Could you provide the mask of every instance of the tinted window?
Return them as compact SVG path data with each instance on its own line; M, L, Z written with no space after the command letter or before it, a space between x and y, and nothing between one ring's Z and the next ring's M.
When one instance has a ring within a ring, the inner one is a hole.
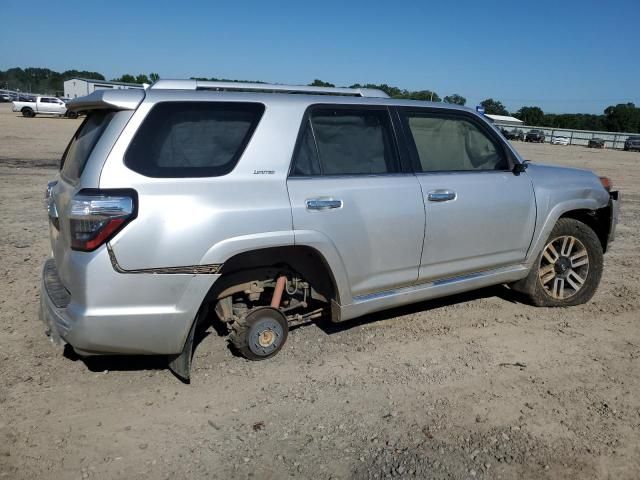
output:
M125 156L125 164L134 171L153 177L196 177L225 175L234 168L248 143L264 111L264 105L254 103L192 102L164 102L156 105L149 113L131 143Z
M415 144L418 161L418 170L423 172L444 171L468 171L506 169L508 165L499 145L475 124L468 120L463 118L408 113L406 119L407 123Z
M292 175L299 176L316 175L320 175L320 168L318 159L316 143L313 134L310 118L305 120L305 123L303 127L303 132L299 142L296 158L294 162L294 167L292 171Z
M103 110L97 110L89 113L85 120L78 129L68 146L63 156L61 166L62 174L71 179L76 179L80 177L90 154L105 129L113 116L114 112Z
M295 175L317 175L380 174L398 172L399 168L397 154L394 142L390 119L387 110L377 110L342 108L322 108L313 109L303 132L292 172Z

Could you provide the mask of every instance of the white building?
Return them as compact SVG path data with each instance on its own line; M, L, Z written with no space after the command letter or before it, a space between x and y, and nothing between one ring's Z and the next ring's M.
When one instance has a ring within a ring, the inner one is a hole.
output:
M64 82L64 98L75 98L87 95L97 90L110 89L129 89L131 88L142 89L143 85L141 84L118 82L79 78L72 78Z
M508 116L489 114L485 114L485 117L488 117L490 120L499 125L517 126L521 126L525 123L523 121L512 116Z

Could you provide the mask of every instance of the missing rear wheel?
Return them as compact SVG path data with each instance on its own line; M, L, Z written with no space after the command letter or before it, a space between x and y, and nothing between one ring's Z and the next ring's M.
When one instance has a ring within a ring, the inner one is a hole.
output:
M276 355L282 348L288 336L288 323L286 317L280 310L270 307L258 307L253 309L243 318L234 322L229 339L238 352L248 359L253 360L264 360Z

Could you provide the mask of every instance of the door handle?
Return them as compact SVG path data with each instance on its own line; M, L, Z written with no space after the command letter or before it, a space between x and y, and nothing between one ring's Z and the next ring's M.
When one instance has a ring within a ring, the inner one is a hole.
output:
M427 197L428 201L435 202L443 202L448 201L455 200L457 196L455 192L451 190L435 190L427 192Z
M310 199L305 201L307 210L325 210L341 208L343 204L342 200L334 199Z

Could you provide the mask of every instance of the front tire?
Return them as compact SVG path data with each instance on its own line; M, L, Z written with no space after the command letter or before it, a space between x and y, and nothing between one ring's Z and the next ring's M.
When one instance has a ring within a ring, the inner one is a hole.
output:
M595 232L587 225L577 220L569 218L561 218L557 222L548 239L526 278L514 285L514 289L524 293L533 305L544 307L566 307L586 303L593 297L599 285L603 268L603 253L602 246Z

